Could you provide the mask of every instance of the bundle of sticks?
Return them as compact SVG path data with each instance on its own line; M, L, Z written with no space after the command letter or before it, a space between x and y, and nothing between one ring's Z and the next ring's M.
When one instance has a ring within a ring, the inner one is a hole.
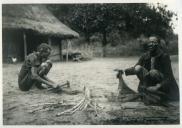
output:
M97 109L102 107L98 106L98 105L95 100L91 99L91 97L90 90L84 86L84 98L80 100L80 102L71 108L62 112L57 114L56 116L60 116L66 114L73 114L78 111L82 111L87 109L88 107L92 108L95 112L96 116L98 115L98 111Z
M56 102L42 103L31 105L30 106L30 110L27 112L32 113L34 113L38 111L46 111L55 110L53 109L59 107L59 105L63 105L63 101L59 101L61 102Z

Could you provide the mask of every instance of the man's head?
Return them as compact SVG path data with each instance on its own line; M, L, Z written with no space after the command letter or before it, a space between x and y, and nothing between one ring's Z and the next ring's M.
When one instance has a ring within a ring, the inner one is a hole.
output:
M43 59L47 59L48 57L51 53L51 48L48 44L44 43L40 44L37 48L37 52L39 52L39 56Z
M149 38L148 49L151 53L152 52L156 51L157 48L158 50L159 42L159 41L157 37L155 36L150 36Z

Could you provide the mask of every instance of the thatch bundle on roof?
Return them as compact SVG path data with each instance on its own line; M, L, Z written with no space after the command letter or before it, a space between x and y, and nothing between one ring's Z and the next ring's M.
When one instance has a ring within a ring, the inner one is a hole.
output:
M78 37L80 35L62 23L47 9L45 5L4 5L2 6L3 18L3 23L2 27L4 28L21 29L29 29L37 32L41 34L43 34L61 37L66 38Z

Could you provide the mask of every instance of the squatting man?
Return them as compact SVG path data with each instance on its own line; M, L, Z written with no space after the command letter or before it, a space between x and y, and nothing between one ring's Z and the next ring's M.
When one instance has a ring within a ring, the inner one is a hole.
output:
M50 70L52 66L52 62L48 58L51 53L51 48L48 44L44 43L43 43L39 45L36 52L30 53L26 58L21 68L18 78L18 82L20 90L25 91L26 91L30 90L33 85L40 89L46 88L42 86L42 83L48 86L48 87L57 88L62 85L58 84L51 80L46 76Z
M169 101L178 101L179 99L179 89L173 74L172 70L170 57L167 51L163 50L160 44L160 39L155 36L151 36L148 41L147 43L148 47L147 48L147 52L142 55L138 61L133 67L123 70L122 70L125 74L126 76L131 75L135 75L138 77L139 81L138 91L140 96L140 99L146 104L160 104L165 103Z

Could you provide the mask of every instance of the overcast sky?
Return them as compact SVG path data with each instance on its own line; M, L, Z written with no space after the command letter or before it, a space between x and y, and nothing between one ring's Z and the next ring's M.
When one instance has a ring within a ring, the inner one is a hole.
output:
M182 11L182 0L168 0L164 2L161 3L168 5L166 6L168 6L167 9L172 11L176 13L178 15L178 19L182 18L181 17L181 15L180 15ZM175 20L175 17L172 22L173 22L175 27L174 31L175 33L179 33L179 22Z
M172 10L176 12L177 13L181 12L182 2L181 0L173 0L175 1L167 2L168 8L170 10Z

